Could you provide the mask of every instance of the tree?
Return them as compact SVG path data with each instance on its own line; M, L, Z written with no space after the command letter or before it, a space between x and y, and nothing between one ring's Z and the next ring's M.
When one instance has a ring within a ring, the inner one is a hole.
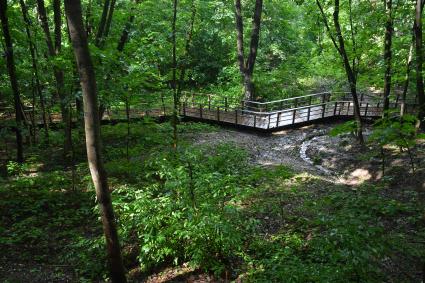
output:
M386 22L385 29L384 52L385 69L384 86L384 93L383 114L384 116L388 114L389 106L389 100L391 89L392 55L392 45L393 27L392 4L392 0L386 0L385 2Z
M353 99L354 109L354 114L357 124L357 129L356 133L358 141L362 144L364 143L363 133L363 129L362 120L360 114L360 108L359 101L357 93L357 78L352 66L347 52L345 46L345 40L343 36L340 24L339 15L340 9L339 0L334 0L334 6L333 19L336 35L336 39L331 30L328 22L327 17L319 0L316 0L316 3L319 9L328 34L331 39L333 44L341 58L346 74L348 81L351 94Z
M177 14L177 10L178 0L173 0L173 7L172 30L172 78L173 100L173 115L172 119L173 131L173 147L177 149L177 134L178 112L178 103L177 82L177 74L176 76L177 69L177 65L176 44L177 46L176 39L176 30Z
M62 38L61 33L62 21L60 0L53 0L54 20L54 45L52 41L44 0L37 0L37 8L39 17L45 38L49 56L52 59L60 55L61 51ZM68 103L68 99L65 93L64 74L63 69L56 64L53 65L53 71L56 82L56 95L59 99L62 118L64 125L64 132L65 136L64 143L64 157L68 161L71 150L72 139L71 130L71 124L69 107Z
M33 37L31 33L31 21L28 14L28 9L26 5L24 0L19 0L23 17L25 24L25 28L27 36L29 49L31 57L31 62L33 71L33 75L35 80L35 90L39 97L42 114L43 125L45 134L46 141L48 142L49 137L48 126L48 120L46 114L46 110L44 98L42 91L38 69L37 63L35 42L33 41ZM32 106L35 107L35 105Z
M256 0L253 21L252 34L251 32L250 50L248 56L245 62L244 47L244 32L241 0L235 0L235 17L236 21L237 41L237 48L239 67L244 83L244 100L255 100L254 85L252 79L257 53L258 48L260 31L262 10L263 6L263 0Z
M106 172L103 163L101 149L101 144L100 127L95 75L87 40L87 34L84 28L80 0L65 0L65 9L67 17L73 49L77 64L83 96L87 157L92 178L96 191L97 200L99 205L107 246L110 275L113 282L126 282L125 272L122 260L118 235L116 227L115 218L111 200Z
M15 132L16 132L17 159L18 164L24 162L23 150L23 146L22 135L21 131L23 118L22 116L20 95L18 81L16 73L16 69L15 65L12 40L10 34L8 18L7 13L7 0L0 0L0 19L2 27L3 36L5 41L5 48L7 68L9 76L14 99L15 116L16 126Z
M422 73L423 71L423 60L422 37L422 16L423 8L421 0L417 0L415 8L415 21L414 30L415 38L416 60L416 86L419 105L418 117L421 123L421 127L425 130L425 124L424 120L425 116L425 97L423 77Z

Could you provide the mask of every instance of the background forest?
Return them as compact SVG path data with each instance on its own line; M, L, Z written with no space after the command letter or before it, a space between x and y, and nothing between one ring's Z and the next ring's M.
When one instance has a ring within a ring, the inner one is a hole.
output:
M425 113L425 100L423 84L422 14L423 0L248 0L0 0L0 189L0 280L7 282L234 282L420 282L425 280L425 142L418 125ZM383 101L417 103L417 112L400 113L399 103L375 120L323 123L263 136L201 123L188 122L177 114L180 97L194 93L213 94L217 100L226 98L234 108L247 96L247 76L252 82L252 99L263 102L328 91L370 94ZM366 141L359 140L359 125Z

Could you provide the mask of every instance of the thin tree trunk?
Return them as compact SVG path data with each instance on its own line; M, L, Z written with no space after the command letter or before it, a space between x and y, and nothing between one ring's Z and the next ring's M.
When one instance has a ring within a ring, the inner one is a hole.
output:
M25 27L28 40L29 48L30 52L33 71L33 75L35 80L35 88L38 95L40 101L40 105L42 113L43 127L46 141L48 142L49 138L48 122L48 118L46 116L46 112L43 94L42 91L41 84L39 79L38 68L36 61L36 57L35 46L32 38L31 31L31 22L29 18L28 11L27 7L24 0L19 0L23 17L25 23Z
M235 3L235 17L236 21L237 43L237 57L238 59L240 72L242 76L244 76L246 68L245 64L244 47L244 33L242 11L241 2L240 0L236 0Z
M80 0L65 0L65 6L71 37L72 43L78 67L82 90L85 116L85 127L87 155L93 182L95 186L97 198L99 204L105 237L107 245L110 274L112 282L126 282L125 272L122 260L118 235L116 227L115 218L109 191L106 173L102 160L101 147L100 125L98 115L96 85L95 75L89 49L85 30L84 30Z
M180 67L180 75L178 84L177 89L177 95L179 102L180 100L181 92L183 87L186 69L187 69L187 62L186 62L188 55L193 35L194 24L196 15L197 9L196 10L195 0L192 0L192 11L191 18L189 26L189 30L187 36L185 44L185 48L183 57L183 61Z
M177 146L178 140L177 134L178 112L177 114L178 105L176 73L177 69L176 46L176 32L177 10L178 0L173 0L173 8L172 31L172 68L173 66L172 73L172 78L173 100L173 116L172 120L173 132L173 146L176 150Z
M323 21L333 44L336 49L341 57L346 74L354 104L354 114L357 124L357 138L360 144L364 144L363 131L363 125L360 113L360 107L357 92L357 83L356 76L352 69L348 55L345 48L345 44L340 25L339 20L339 0L335 0L334 4L334 8L333 19L335 27L336 33L337 38L335 38L331 30L325 13L321 4L319 0L316 0L316 3L322 15Z
M110 5L110 0L105 0L101 17L99 24L99 26L96 34L95 43L96 46L100 46L101 42L103 38L104 33L108 14Z
M401 110L400 115L403 116L405 112L406 104L406 100L410 79L410 75L412 67L413 56L413 52L415 48L416 40L415 32L416 18L415 19L412 29L412 41L410 46L409 53L407 61L406 70L405 80L402 95L402 99ZM421 8L422 12L425 4L425 1L423 0L421 2Z
M90 37L92 29L91 17L92 9L92 0L89 0L87 5L85 19L85 23L87 35L88 39Z
M418 100L419 106L418 117L421 122L421 127L425 130L425 120L424 122L425 114L425 98L423 77L422 73L423 69L423 60L422 37L422 10L423 12L421 0L416 0L415 19L415 24L414 28L415 38L416 60L416 84Z
M111 3L109 8L108 15L105 26L104 36L102 37L106 38L109 34L112 22L113 14L115 7L116 0L111 0Z
M250 46L250 51L247 58L245 63L244 49L243 28L242 8L241 0L235 0L235 17L236 21L237 41L237 47L239 67L244 84L244 100L255 100L255 89L252 80L253 73L256 59L259 41L260 30L261 24L261 17L263 4L263 0L256 0L253 21L253 26L251 35Z
M124 47L128 40L129 32L132 25L134 21L135 17L134 15L131 15L123 30L121 34L120 39L117 46L117 50L121 52L124 50Z
M37 0L37 8L42 28L44 32L47 46L48 47L49 55L52 58L59 55L61 51L61 31L62 21L60 0L53 0L54 18L54 26L55 42L53 43L51 38L49 25L47 17L47 13L44 4L44 0ZM56 94L60 101L60 105L63 124L64 122L64 154L65 160L69 160L69 155L71 148L71 125L69 117L69 109L66 94L65 96L64 77L64 73L62 69L54 65L53 70L56 82Z
M96 35L95 41L95 45L99 48L101 48L109 32L110 25L112 20L113 13L115 5L116 0L105 0L101 18L99 25L98 31ZM98 109L100 122L102 121L103 115L106 109L106 105L101 101Z
M385 73L384 81L383 108L383 117L387 116L389 108L389 103L390 103L389 99L391 91L391 84L392 74L391 76L392 68L392 43L393 29L392 6L392 0L385 0L386 23L385 32L384 51Z
M409 49L409 53L406 66L406 70L405 79L403 87L402 98L400 112L400 116L404 116L404 115L406 111L406 104L407 94L409 86L410 77L413 55L414 45L415 41L413 35L412 40L412 42Z
M8 19L7 14L7 0L0 0L0 19L2 27L3 36L5 41L6 60L7 68L9 74L11 86L14 97L15 116L16 126L16 134L17 156L17 162L21 164L24 160L23 151L23 144L21 130L23 117L22 117L20 96L18 83L15 66L13 48L12 40L10 34Z

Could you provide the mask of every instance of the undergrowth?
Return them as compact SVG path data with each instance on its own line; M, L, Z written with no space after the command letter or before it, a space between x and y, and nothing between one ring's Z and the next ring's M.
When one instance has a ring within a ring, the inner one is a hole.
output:
M177 152L171 148L170 125L145 121L132 124L129 138L126 124L103 126L104 153L126 268L139 270L146 275L161 267L188 264L194 268L213 273L218 279L225 274L249 282L380 282L391 280L399 282L414 282L419 276L413 272L425 261L424 246L425 227L423 193L407 186L402 198L397 198L388 191L399 190L384 182L354 187L341 186L314 176L300 175L284 166L260 167L249 163L247 153L233 144L222 143L217 146L192 145L190 139L191 133L215 131L215 127L198 124L183 124L179 127L182 138ZM0 180L0 249L7 252L0 258L2 262L49 264L71 265L79 281L95 281L107 277L105 262L105 247L93 190L86 162L77 164L73 183L70 172L41 164L51 149L38 148L25 166L9 163L9 175ZM81 139L74 144L84 144ZM44 169L34 172L34 167ZM84 156L78 156L78 160L84 160Z

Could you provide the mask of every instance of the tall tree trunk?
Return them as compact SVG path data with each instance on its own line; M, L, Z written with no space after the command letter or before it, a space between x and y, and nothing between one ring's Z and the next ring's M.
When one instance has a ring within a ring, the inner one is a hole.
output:
M121 52L123 51L124 47L128 40L129 33L135 19L135 17L133 9L132 8L131 15L123 30L121 34L120 39L117 46L117 50ZM135 4L139 4L142 0L135 0Z
M425 130L425 98L423 77L422 73L423 69L423 60L422 37L422 16L423 8L421 0L416 0L415 19L415 24L414 28L415 38L416 60L416 84L418 100L419 106L418 117L421 122L421 127Z
M29 19L28 10L24 0L19 0L23 17L25 23L25 27L28 41L32 64L33 74L35 81L35 88L39 98L42 114L43 125L45 136L47 143L49 139L48 120L46 114L45 104L40 81L39 78L37 62L36 57L35 47L32 36L31 31L31 20Z
M177 132L178 115L177 111L178 107L177 86L176 75L177 68L176 47L176 32L177 10L178 0L173 0L173 8L172 31L172 68L173 66L172 73L172 78L173 100L173 115L172 119L173 133L173 146L176 150L178 141Z
M385 31L384 52L385 72L384 82L383 109L383 117L387 116L389 108L389 103L390 103L389 99L391 91L392 67L392 43L393 29L392 6L392 0L386 0L385 3L386 20Z
M192 41L194 26L196 16L196 12L197 12L195 0L192 0L192 10L188 33L186 39L185 45L184 54L182 57L183 61L180 66L180 75L177 88L177 95L179 102L180 100L181 92L183 88L184 80L187 67L187 63L186 60L187 60L190 47Z
M406 109L406 104L407 94L409 86L410 76L413 56L413 52L415 40L413 35L412 40L412 42L409 49L409 52L406 65L406 71L402 94L401 97L401 103L400 116L404 116Z
M98 115L96 85L95 74L90 54L85 30L84 30L80 0L65 0L65 9L67 16L73 48L78 68L83 96L85 119L86 144L88 161L100 209L104 232L107 244L108 258L111 278L113 282L126 282L125 272L122 260L119 241L111 199L108 186L107 178L102 159L101 146L100 125Z
M406 66L406 71L405 78L402 95L402 99L401 110L400 115L403 116L405 112L406 104L406 99L409 86L411 69L412 67L413 56L413 52L415 48L416 41L415 30L416 20L416 16L415 19L412 29L412 41L410 46L409 53ZM423 11L424 6L425 4L425 0L421 0L421 10Z
M253 26L251 35L250 46L250 50L247 58L245 63L244 49L242 8L241 0L235 0L235 17L236 21L237 41L237 45L238 59L240 71L244 82L244 100L255 100L254 85L252 81L253 74L257 53L258 48L260 31L261 23L261 19L263 4L263 0L256 0L255 9L254 8Z
M113 13L116 1L114 0L105 0L101 18L95 40L95 45L99 48L101 48L109 32L110 25L112 20ZM101 102L103 101L101 101L98 109L100 122L101 120L102 122L103 115L106 109L106 105Z
M17 156L17 162L21 164L24 160L23 151L23 144L21 130L23 117L22 116L20 96L18 83L15 66L12 41L10 34L7 13L7 0L0 0L0 19L2 27L2 30L5 42L6 59L7 69L9 74L11 86L14 97L15 116L16 124L16 134Z
M103 38L104 33L107 19L108 14L110 5L110 0L105 0L101 17L96 35L95 41L95 45L99 47Z
M107 18L105 26L104 37L105 39L109 34L112 22L113 14L115 7L116 0L111 0L110 8L109 9Z
M61 53L61 28L62 24L60 4L60 0L53 0L54 18L54 28L55 40L53 45L51 37L47 14L44 3L44 0L37 0L37 7L42 29L43 29L50 57L53 58ZM56 96L60 99L60 104L62 119L64 126L64 154L65 160L68 160L71 148L71 124L69 113L70 115L67 98L65 94L64 79L64 71L59 67L54 65L53 70L56 82Z
M353 99L354 109L354 114L357 124L357 138L360 144L364 144L363 131L363 125L360 113L360 107L357 92L357 83L356 76L350 64L349 58L345 48L345 42L342 33L339 20L339 0L335 0L334 5L333 20L336 32L336 39L331 30L325 13L321 4L319 0L316 0L316 3L322 15L323 21L333 44L340 56L342 60L343 64L347 77L351 94Z

